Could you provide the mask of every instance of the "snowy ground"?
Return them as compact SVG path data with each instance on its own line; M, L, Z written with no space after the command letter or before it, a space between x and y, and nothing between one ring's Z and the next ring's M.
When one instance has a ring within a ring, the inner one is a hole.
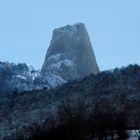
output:
M140 137L140 135L139 130L129 130L131 131L127 131L130 137L126 140L139 140L138 137Z

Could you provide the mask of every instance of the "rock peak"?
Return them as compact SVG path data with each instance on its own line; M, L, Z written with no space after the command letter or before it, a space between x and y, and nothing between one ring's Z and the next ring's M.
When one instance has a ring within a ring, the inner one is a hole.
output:
M55 34L58 38L58 34L62 35L68 33L68 35L72 35L80 31L85 30L86 30L86 28L84 24L82 23L77 23L73 25L67 25L63 27L58 28L53 31L53 35L55 36Z
M62 30L68 28L70 29L71 28L84 27L85 27L84 23L81 23L79 22L72 25L69 25L69 24L65 26L58 28L57 28L53 31L58 30Z
M61 77L65 80L72 80L74 79L83 77L92 73L97 74L99 71L98 64L97 66L96 60L92 47L88 33L84 24L82 23L77 23L73 25L67 25L63 27L55 29L53 33L52 39L48 50L46 56L44 64L42 68L42 71L46 71L50 73Z

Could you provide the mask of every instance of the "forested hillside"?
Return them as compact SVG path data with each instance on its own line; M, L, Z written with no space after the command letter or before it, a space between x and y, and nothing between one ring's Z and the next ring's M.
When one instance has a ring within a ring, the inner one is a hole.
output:
M58 138L65 139L69 140L68 137L72 140L76 138L85 140L90 139L96 137L100 138L107 137L107 135L111 135L113 140L114 131L121 137L127 137L123 130L130 129L135 129L140 128L140 66L136 65L130 65L127 67L117 68L113 70L104 71L96 75L91 74L83 79L76 79L54 89L45 89L36 91L19 93L15 92L10 94L2 93L0 95L0 135L2 140L6 136L8 140L9 138L18 139L18 137L26 137L26 139L31 135L30 139L39 139L42 137L49 139L54 139ZM22 136L19 136L19 132L22 132Z

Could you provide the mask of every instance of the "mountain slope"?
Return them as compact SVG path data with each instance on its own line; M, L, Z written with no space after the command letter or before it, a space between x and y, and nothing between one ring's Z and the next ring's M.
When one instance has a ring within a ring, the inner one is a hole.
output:
M47 75L42 75L40 71L38 71L34 70L34 68L30 66L27 66L25 63L21 64L21 63L16 65L16 64L6 62L0 62L0 91L3 92L7 92L18 91L16 92L29 91L33 90L42 89L43 87L47 87L47 88L51 87L55 87L65 82L64 80L57 76L51 75L47 73L45 74Z
M45 89L36 91L25 92L17 94L18 93L8 94L0 94L0 133L1 139L5 136L11 136L11 139L17 133L21 131L25 131L25 127L26 128L32 125L36 122L41 123L47 120L51 115L54 117L57 115L57 109L64 101L73 105L81 99L83 105L84 103L90 112L91 109L95 109L96 113L100 113L98 118L102 119L103 123L105 118L102 118L101 114L105 112L107 116L106 119L113 117L114 119L114 113L120 113L124 115L127 127L133 129L140 128L140 109L139 111L140 103L140 66L134 65L127 66L129 67L119 69L115 69L112 71L105 71L98 74L96 76L92 74L82 79L74 80L54 89L49 90ZM109 113L113 114L112 116L108 115ZM28 128L25 134L28 134ZM113 120L109 119L109 123Z

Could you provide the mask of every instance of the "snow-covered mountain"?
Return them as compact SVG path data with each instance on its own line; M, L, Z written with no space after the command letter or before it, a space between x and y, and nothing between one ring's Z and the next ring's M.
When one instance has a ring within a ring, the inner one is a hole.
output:
M43 74L39 71L33 70L35 69L31 66L26 65L25 63L21 64L17 64L17 65L12 63L6 62L0 62L0 90L3 91L16 91L20 92L23 91L27 91L41 89L44 87L56 87L56 86L61 84L65 82L65 81L60 78L60 77L53 75L48 74L47 72Z
M96 75L99 71L98 64L97 66L96 60L92 47L89 36L86 29L85 25L82 23L78 23L73 25L68 25L54 30L53 33L52 39L48 50L46 56L44 63L41 70L40 71L36 71L33 67L26 65L25 63L21 64L16 64L5 62L0 62L0 90L3 91L18 91L18 92L34 90L41 89L44 87L55 87L62 84L67 82L69 80L73 80L75 79L84 77L92 73Z

